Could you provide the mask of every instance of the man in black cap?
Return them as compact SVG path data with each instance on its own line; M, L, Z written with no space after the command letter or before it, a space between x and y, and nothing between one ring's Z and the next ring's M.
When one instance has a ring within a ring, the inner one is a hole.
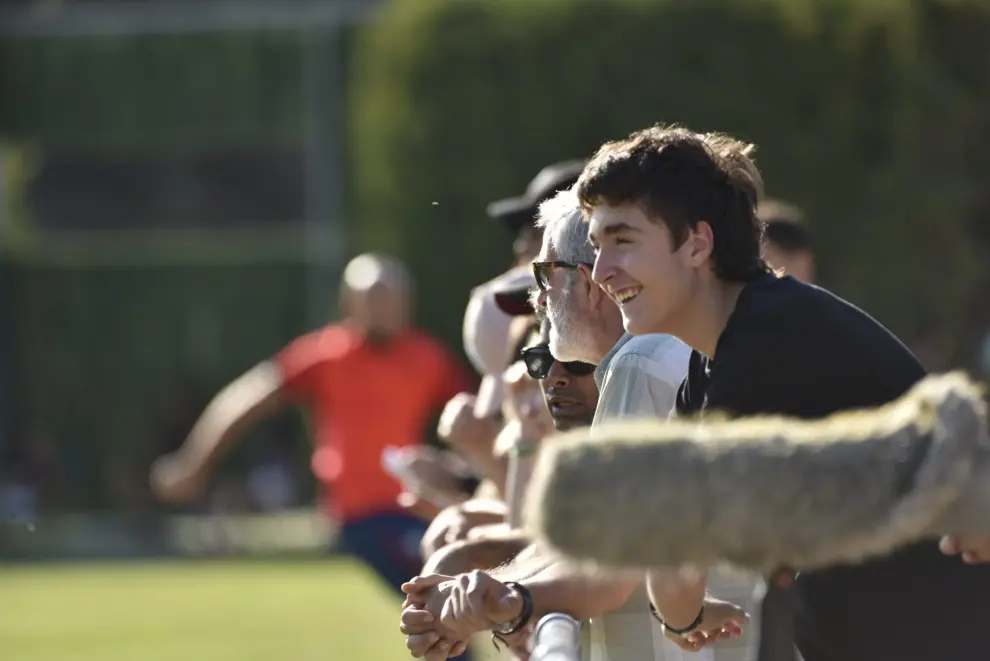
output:
M493 202L488 207L488 216L499 222L514 236L513 249L515 262L512 268L473 289L466 308L463 325L464 351L483 379L476 398L463 393L451 400L442 419L446 428L490 434L489 443L500 426L491 422L500 416L503 389L502 374L511 318L495 305L492 293L498 290L534 283L530 264L541 249L542 232L534 223L539 204L559 191L573 186L583 170L585 160L571 159L545 166L531 181L522 195ZM447 439L453 446L458 446L458 439ZM472 438L480 447L482 439ZM442 438L447 429L440 429Z
M785 273L805 282L814 283L815 277L815 258L811 233L804 219L804 215L798 207L781 200L768 198L762 201L757 210L757 216L764 224L765 243L763 247L763 257L774 268L783 269Z
M506 463L492 456L493 444L503 425L501 414L505 388L502 377L510 347L510 325L514 314L530 314L531 310L525 306L514 313L501 308L495 301L494 292L506 288L536 286L530 264L540 250L542 233L535 228L534 221L540 203L557 191L573 186L583 169L584 160L566 160L547 166L538 173L521 196L499 200L489 205L488 215L499 222L516 237L513 246L515 264L508 271L473 289L464 315L463 338L465 352L483 378L477 394L459 393L446 404L438 426L438 436L466 457L478 473L485 478L475 498L496 497L504 486Z
M503 224L515 238L513 249L517 259L517 264L524 263L528 265L539 252L541 245L541 232L535 227L534 222L540 203L562 190L569 188L577 181L586 163L585 159L572 159L546 166L533 178L522 195L515 197L502 199L488 205L488 216Z

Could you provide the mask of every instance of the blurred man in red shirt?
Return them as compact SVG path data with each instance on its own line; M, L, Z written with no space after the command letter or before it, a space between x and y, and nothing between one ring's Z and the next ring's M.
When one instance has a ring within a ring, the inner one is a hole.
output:
M408 325L412 281L404 266L394 259L376 254L362 254L350 262L344 271L341 301L345 320L299 337L275 356L260 363L223 389L208 405L180 450L159 460L152 469L152 487L163 500L183 502L200 494L209 474L225 450L255 424L291 402L306 404L315 424L313 471L324 489L321 496L325 510L340 526L340 539L345 550L363 560L399 593L399 585L418 573L421 566L418 548L427 523L402 511L397 500L402 488L382 467L385 448L421 446L430 423L447 400L470 387L462 366L438 340Z

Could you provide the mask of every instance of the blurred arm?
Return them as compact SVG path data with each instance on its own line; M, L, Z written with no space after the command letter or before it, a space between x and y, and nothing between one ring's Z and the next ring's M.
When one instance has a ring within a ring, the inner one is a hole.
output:
M477 569L485 569L498 566L511 560L530 544L528 536L520 532L516 532L500 537L458 541L442 548L431 556L423 568L423 574L437 574L454 575L468 572Z
M504 521L508 513L506 505L502 501L474 498L463 503L445 508L431 522L421 542L421 553L423 558L431 558L440 550L448 545L465 539L471 529L481 525L497 523Z
M272 361L265 361L253 368L221 390L209 404L195 424L180 452L191 463L203 468L211 467L233 443L259 422L279 410L284 404L281 373Z
M692 576L686 572L668 571L654 571L647 578L647 589L651 602L666 623L676 629L682 629L691 625L698 616L706 596L707 572L700 572Z
M493 456L493 445L500 428L500 422L496 416L479 417L474 414L475 396L462 392L451 398L446 404L438 422L437 434L442 440L459 453L479 476L496 484L501 492L504 488L507 470L505 459Z

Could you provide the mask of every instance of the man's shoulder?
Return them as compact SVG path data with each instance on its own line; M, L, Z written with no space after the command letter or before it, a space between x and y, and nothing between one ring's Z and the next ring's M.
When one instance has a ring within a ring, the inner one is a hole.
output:
M717 343L715 364L724 363L725 354L738 354L738 347L745 347L744 353L755 357L762 352L782 356L795 352L806 353L809 344L815 344L820 351L823 337L831 345L865 323L874 323L867 315L842 299L822 288L798 281L792 277L766 276L744 288L728 321Z
M631 337L616 353L611 362L612 367L624 364L633 364L667 380L674 379L679 383L686 372L691 350L688 346L676 337L665 334L645 334Z
M303 351L329 359L334 358L341 358L354 350L359 345L359 336L355 329L341 323L327 325L304 334L295 339L290 346L294 347L296 351Z
M797 280L791 276L765 276L743 288L736 305L736 310L730 319L730 326L743 325L761 328L774 334L788 333L794 325L808 325L815 326L825 323L845 324L854 319L868 325L877 325L876 321L865 312L851 303L822 287Z
M867 362L874 358L883 361L916 362L914 356L892 332L872 316L852 303L823 288L788 277L762 281L743 290L737 306L717 347L717 354L730 347L746 346L746 353L752 355L755 349L763 349L788 361L796 354L802 355L804 365L809 360L833 361L838 357L857 357Z
M729 322L744 320L748 322L764 325L772 325L783 319L794 319L797 309L827 305L834 296L825 290L813 285L801 282L790 276L779 277L772 275L766 275L746 285L742 290L736 303L735 310Z
M774 413L813 419L846 409L876 406L898 397L925 374L918 360L890 331L859 308L824 289L785 278L776 282L760 282L755 291L744 290L733 316L719 340L713 361L699 361L682 393L690 396L682 403L685 410L703 408L720 409L739 415Z
M279 351L272 359L286 375L310 371L316 368L325 368L338 363L353 352L354 348L359 345L358 336L355 330L343 324L332 324L305 333L295 338Z
M617 352L616 357L629 354L643 356L649 358L660 357L670 354L683 354L686 358L692 350L679 339L671 335L656 333L651 334L637 335L631 337Z
M680 341L670 335L646 335L629 337L610 360L600 387L599 412L595 417L601 419L645 414L666 416L674 405L677 389L685 376L691 351Z

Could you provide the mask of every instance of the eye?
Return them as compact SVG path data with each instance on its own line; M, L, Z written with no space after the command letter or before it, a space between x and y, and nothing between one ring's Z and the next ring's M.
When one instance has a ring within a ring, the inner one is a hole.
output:
M630 244L633 242L629 240L621 237L617 237L615 240L615 244L617 245Z

